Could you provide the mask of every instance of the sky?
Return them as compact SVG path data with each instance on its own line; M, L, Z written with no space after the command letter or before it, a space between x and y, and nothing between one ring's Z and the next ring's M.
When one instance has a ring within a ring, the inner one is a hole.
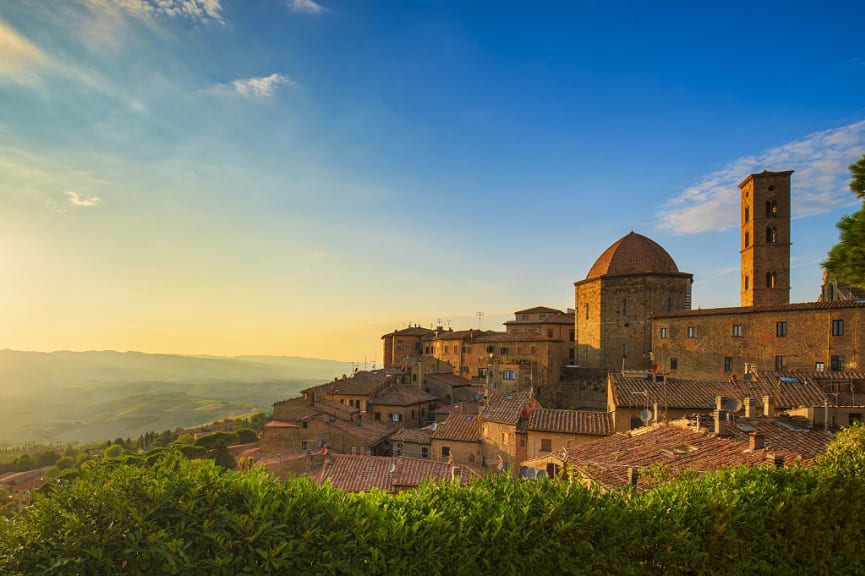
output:
M497 329L519 309L536 306L573 307L574 282L582 279L605 248L633 229L665 246L682 271L694 274L693 307L738 306L738 183L753 171L793 170L792 301L814 301L819 293L820 262L837 239L835 221L856 208L846 167L865 153L865 4L855 2L650 3L613 1L552 2L281 0L4 0L0 5L0 348L43 351L108 349L191 354L284 354L380 364L382 334L412 324Z

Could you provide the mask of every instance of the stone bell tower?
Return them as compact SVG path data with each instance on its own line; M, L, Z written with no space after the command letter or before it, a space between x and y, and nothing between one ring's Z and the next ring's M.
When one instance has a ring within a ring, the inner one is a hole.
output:
M790 191L791 171L763 172L749 175L739 186L741 193L741 278L740 301L742 306L772 306L788 304L790 287L790 250L791 196Z

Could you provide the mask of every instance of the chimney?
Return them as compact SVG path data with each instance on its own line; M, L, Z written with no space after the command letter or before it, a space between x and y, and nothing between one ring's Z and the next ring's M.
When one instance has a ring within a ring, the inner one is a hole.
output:
M627 467L627 478L629 486L633 489L636 489L638 483L639 477L639 472L638 468L634 467Z
M764 435L753 432L749 434L749 446L750 450L755 451L762 450L765 446L765 439Z
M653 420L656 424L659 420L659 407L658 402L654 402L653 405Z
M728 420L729 414L728 412L721 410L714 410L714 431L716 435L721 436L726 436L725 423Z
M723 397L719 395L720 396L716 396L716 408L715 406L716 411L721 411L724 409L723 402Z
M459 466L452 466L451 471L451 480L456 482L460 482L461 480L461 467Z
M769 417L776 417L774 398L768 395L763 397L764 416Z
M744 416L749 419L755 417L755 408L754 403L752 398L746 397L744 400Z

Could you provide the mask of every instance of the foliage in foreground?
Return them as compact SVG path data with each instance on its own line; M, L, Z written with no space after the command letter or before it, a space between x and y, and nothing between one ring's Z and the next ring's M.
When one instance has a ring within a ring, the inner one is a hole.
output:
M865 155L849 167L851 176L850 188L862 202L860 208L851 214L844 215L836 225L839 231L839 242L831 248L826 260L821 263L824 269L831 275L851 285L865 289Z
M815 467L784 469L769 467L732 469L672 482L640 495L621 491L602 494L579 485L550 480L523 482L494 477L462 489L454 485L427 485L405 494L350 494L301 478L281 483L263 471L227 472L210 462L194 462L172 452L136 467L117 460L86 466L74 481L59 484L25 513L0 524L0 574L491 574L504 575L554 571L566 574L845 574L865 572L865 522L865 428L858 426L842 433Z

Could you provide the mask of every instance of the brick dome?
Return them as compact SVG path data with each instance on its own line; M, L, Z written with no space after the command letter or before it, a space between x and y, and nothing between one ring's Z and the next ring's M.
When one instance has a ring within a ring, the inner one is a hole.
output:
M671 256L659 244L648 238L632 231L614 243L602 253L591 268L586 278L591 279L606 275L642 274L659 273L679 273L678 268Z

